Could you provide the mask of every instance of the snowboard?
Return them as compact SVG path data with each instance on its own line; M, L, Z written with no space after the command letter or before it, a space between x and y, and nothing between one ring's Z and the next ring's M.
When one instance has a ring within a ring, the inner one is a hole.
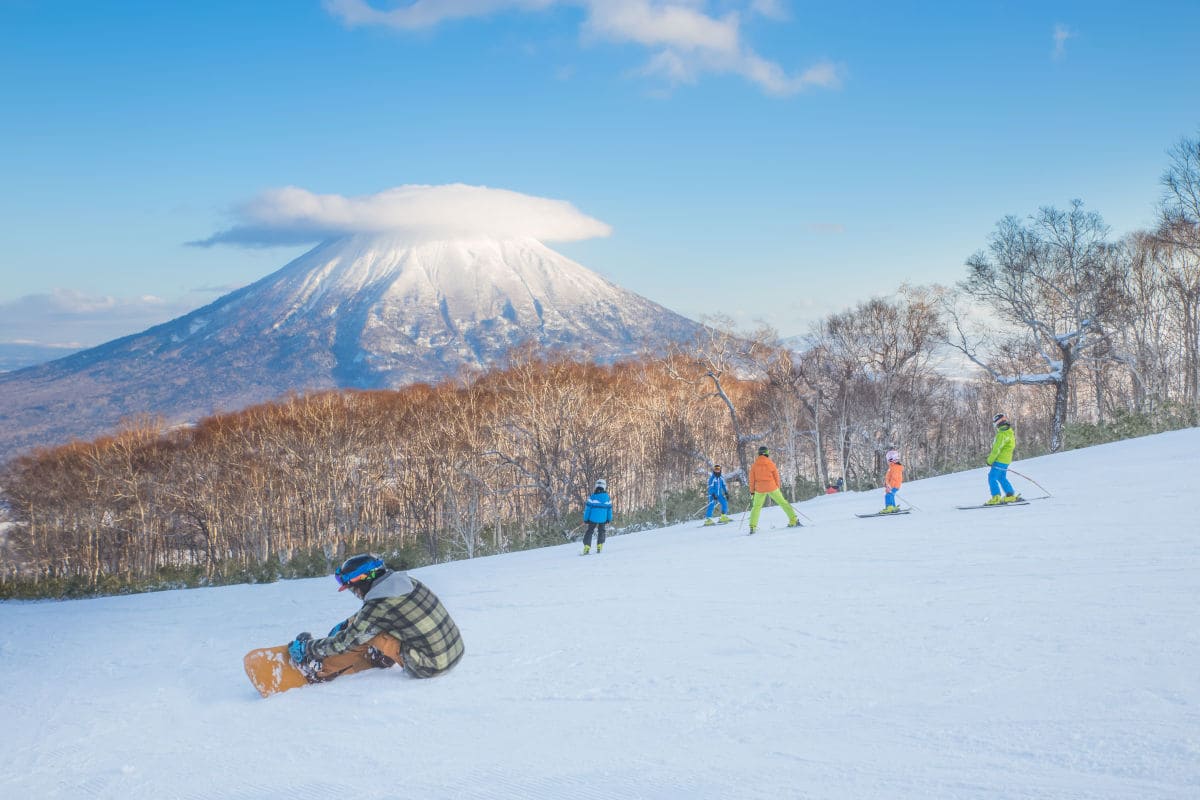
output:
M879 512L868 514L856 514L857 517L862 518L897 516L910 513L910 509L900 510L900 511L884 513L883 512Z
M308 685L307 679L291 660L287 645L252 650L244 656L244 667L247 675L255 689L264 697Z

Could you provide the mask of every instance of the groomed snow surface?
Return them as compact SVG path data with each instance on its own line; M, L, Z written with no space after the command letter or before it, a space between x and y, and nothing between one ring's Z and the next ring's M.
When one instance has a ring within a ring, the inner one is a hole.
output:
M603 554L580 557L577 544L416 570L441 597L463 630L468 655L450 674L428 681L409 680L400 670L378 671L261 700L242 673L242 654L310 630L320 634L358 607L330 578L66 602L0 603L0 798L662 798L921 798L1200 798L1200 555L1196 518L1200 430L1189 430L1014 463L1055 495L1026 506L965 512L952 507L987 498L984 469L906 484L900 496L921 510L897 518L855 519L882 505L882 492L826 496L798 506L815 524L786 530L781 510L768 509L760 533L747 538L744 522L706 529L695 523L611 538ZM1037 488L1016 477L1018 490L1038 496Z

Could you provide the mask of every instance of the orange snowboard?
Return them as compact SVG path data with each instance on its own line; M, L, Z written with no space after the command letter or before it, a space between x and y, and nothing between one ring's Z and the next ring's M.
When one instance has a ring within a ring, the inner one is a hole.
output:
M247 653L244 659L244 668L253 686L264 697L307 685L308 681L300 670L294 665L289 656L287 644L274 647L257 649Z

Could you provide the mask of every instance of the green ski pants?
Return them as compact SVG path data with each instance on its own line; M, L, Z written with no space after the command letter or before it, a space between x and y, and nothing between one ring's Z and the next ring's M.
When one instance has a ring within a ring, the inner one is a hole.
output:
M784 509L789 519L789 524L794 524L797 520L797 514L779 489L767 493L755 492L753 496L749 524L750 528L757 527L758 520L765 500L769 497L775 501L777 505Z

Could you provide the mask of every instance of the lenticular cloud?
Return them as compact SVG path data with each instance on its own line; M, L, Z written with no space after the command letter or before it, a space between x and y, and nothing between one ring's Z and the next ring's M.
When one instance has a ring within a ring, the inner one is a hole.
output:
M497 239L531 238L543 241L573 241L610 235L611 227L585 214L566 201L535 197L507 190L460 184L437 186L405 185L370 195L351 197L333 194L319 195L296 186L267 190L235 210L236 224L194 244L201 246L220 244L263 246L307 243L353 234L393 234L416 240L452 239L482 237Z

